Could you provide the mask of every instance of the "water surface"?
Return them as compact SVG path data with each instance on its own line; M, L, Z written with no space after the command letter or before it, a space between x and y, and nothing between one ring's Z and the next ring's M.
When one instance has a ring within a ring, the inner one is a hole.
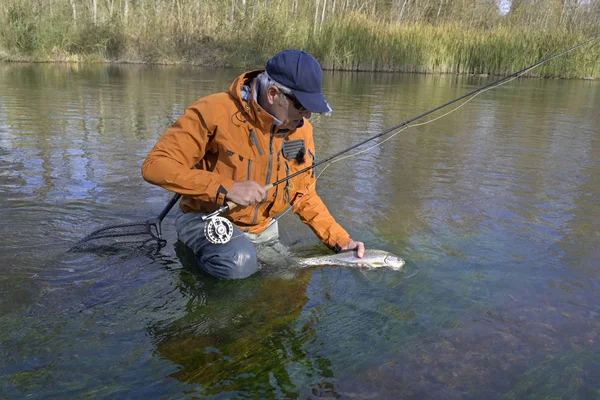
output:
M158 253L130 250L66 253L72 244L99 226L147 219L159 214L171 195L142 181L140 163L161 134L196 98L225 89L241 71L184 67L44 65L0 64L0 329L0 392L10 398L78 397L231 398L504 398L597 398L600 392L600 273L598 269L600 234L600 81L517 80L482 94L454 112L428 124L411 127L381 145L320 169L318 191L340 223L367 246L391 251L407 259L406 272L328 267L297 271L271 266L245 281L218 281L197 273L177 244L171 214L162 224L169 244ZM491 78L367 73L327 73L323 89L335 112L330 117L313 116L318 160L487 83ZM328 252L291 212L281 219L282 241L300 256Z

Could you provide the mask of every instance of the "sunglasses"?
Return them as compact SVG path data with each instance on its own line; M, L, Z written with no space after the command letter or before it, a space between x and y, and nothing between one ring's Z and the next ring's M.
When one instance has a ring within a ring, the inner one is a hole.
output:
M307 110L298 100L296 97L290 94L286 94L286 93L280 91L284 96L288 98L288 99L293 105L295 109L299 112L303 112Z

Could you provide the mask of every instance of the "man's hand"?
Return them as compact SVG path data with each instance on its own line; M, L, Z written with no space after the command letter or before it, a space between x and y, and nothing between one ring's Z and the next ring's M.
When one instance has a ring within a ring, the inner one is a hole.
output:
M255 204L263 200L267 191L259 183L249 180L247 181L243 181L235 182L227 194L226 198L240 206L247 206Z
M352 240L352 241L342 248L342 251L355 250L357 251L357 256L361 259L364 255L365 250L364 243L362 242L357 242Z

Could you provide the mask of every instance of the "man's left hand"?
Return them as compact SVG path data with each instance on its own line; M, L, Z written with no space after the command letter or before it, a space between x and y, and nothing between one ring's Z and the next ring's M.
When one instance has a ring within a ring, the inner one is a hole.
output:
M352 240L352 241L342 248L342 251L356 250L358 258L362 258L364 256L365 248L364 243L355 241Z

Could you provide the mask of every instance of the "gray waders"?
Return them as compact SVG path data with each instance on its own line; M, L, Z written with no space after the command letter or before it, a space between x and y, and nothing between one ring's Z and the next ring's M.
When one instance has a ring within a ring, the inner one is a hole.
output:
M179 240L194 252L197 267L212 276L224 279L241 279L246 278L258 271L260 267L254 244L265 244L275 242L279 237L277 220L273 220L266 230L259 234L244 233L234 225L233 236L229 242L222 244L214 244L208 241L204 234L204 222L201 218L207 214L194 212L184 213L179 209L175 221Z

